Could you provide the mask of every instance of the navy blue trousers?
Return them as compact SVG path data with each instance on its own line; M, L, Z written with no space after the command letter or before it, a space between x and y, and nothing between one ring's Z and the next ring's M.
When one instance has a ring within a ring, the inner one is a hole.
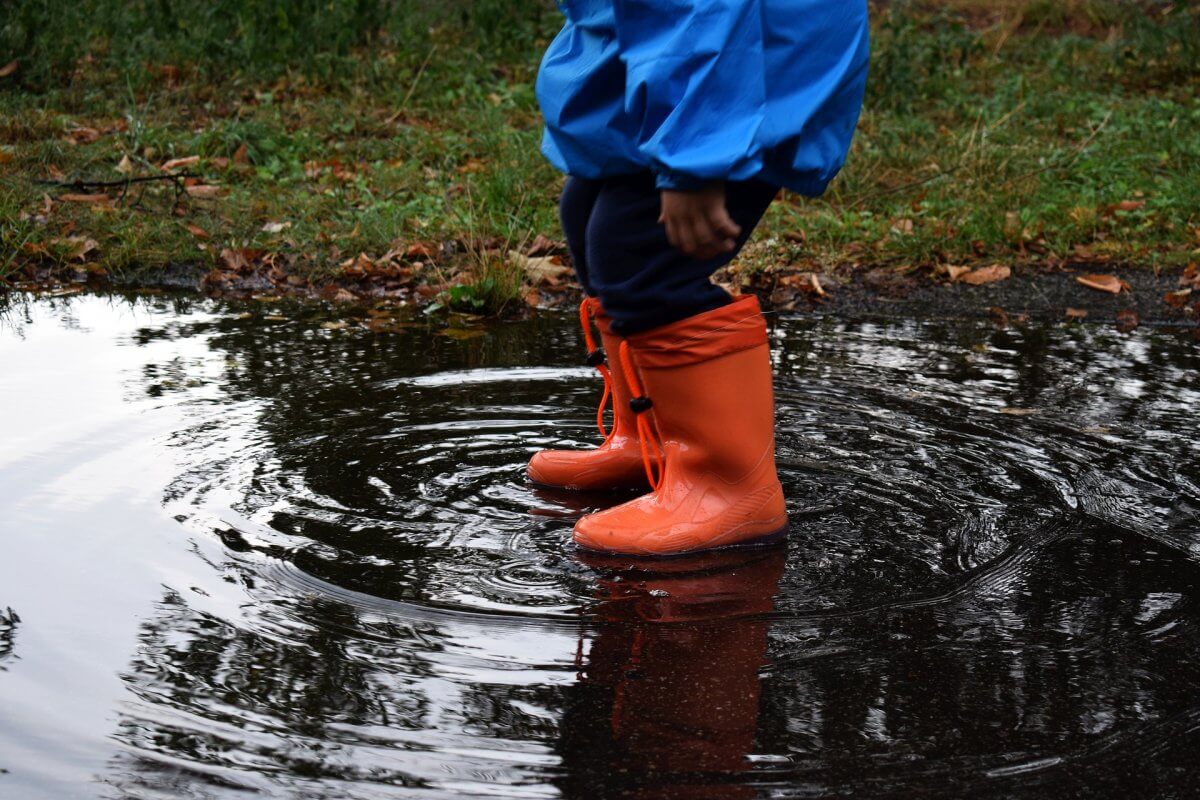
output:
M726 183L726 210L742 230L734 251L708 260L695 260L670 246L664 225L659 223L660 197L652 174L648 173L597 180L569 177L560 202L561 221L579 281L589 296L598 296L617 333L627 335L675 322L722 306L732 301L727 292L710 281L711 275L737 255L777 193L779 188L757 180Z

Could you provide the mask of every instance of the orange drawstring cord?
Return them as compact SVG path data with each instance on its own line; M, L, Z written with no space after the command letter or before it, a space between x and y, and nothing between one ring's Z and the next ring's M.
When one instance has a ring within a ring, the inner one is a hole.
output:
M591 328L592 318L589 309L589 298L584 298L579 307L580 322L588 352L587 363L595 368L603 379L604 387L601 400L597 410L596 421L597 427L606 440L610 434L604 423L604 413L612 397L611 378L611 372L606 363L605 353L602 348L598 348Z
M652 407L652 400L643 394L642 387L635 370L627 341L622 341L619 354L622 369L631 393L630 408L635 413L638 437L644 466L651 487L657 491L661 483L664 471L663 448L655 430L645 413Z

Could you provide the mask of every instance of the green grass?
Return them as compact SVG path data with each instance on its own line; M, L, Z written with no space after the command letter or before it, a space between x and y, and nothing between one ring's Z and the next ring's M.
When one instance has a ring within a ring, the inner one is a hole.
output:
M433 255L402 256L411 279L434 287L423 296L466 311L509 309L526 289L506 252L540 234L558 239L555 203L561 182L536 151L541 130L532 88L538 59L557 22L550 4L365 0L347 3L217 0L212 3L14 0L16 12L0 23L0 51L21 58L16 74L0 80L0 277L40 268L103 269L120 282L152 282L169 263L221 267L225 250L245 251L306 286L340 278L348 259L417 247ZM848 166L824 199L785 198L775 205L738 269L823 269L851 265L930 269L940 264L1039 264L1071 259L1170 268L1196 259L1200 236L1200 8L1092 0L955 0L946 2L892 2L874 14L874 52L868 101ZM118 181L122 162L137 176L152 176L166 159L200 156L188 169L200 183L221 187L220 198L181 195L170 180L110 190L111 205L53 201L71 190L36 182L45 179ZM80 259L77 242L91 239L96 246ZM76 132L94 128L95 142Z

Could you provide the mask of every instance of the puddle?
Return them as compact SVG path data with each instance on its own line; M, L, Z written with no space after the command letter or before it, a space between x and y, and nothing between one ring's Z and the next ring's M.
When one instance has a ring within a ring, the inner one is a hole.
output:
M27 798L75 796L158 798L475 796L605 798L911 797L1186 796L1200 777L1200 448L1195 438L1200 352L1190 334L1061 325L1000 330L983 322L774 319L779 463L793 525L785 548L646 564L581 555L565 544L577 516L620 499L533 489L522 473L537 448L593 444L596 390L568 314L494 328L459 340L417 326L383 334L325 324L314 308L254 308L179 298L11 300L0 322L0 795Z

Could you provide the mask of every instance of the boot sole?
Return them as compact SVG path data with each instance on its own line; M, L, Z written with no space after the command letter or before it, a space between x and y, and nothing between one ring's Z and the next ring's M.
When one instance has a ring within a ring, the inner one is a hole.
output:
M778 544L786 539L790 531L790 521L775 531L756 538L732 544L668 554L636 553L630 553L590 548L573 541L573 545L579 550L589 553L604 555L653 560L666 560L682 558L704 553L711 553L742 550L764 549Z

